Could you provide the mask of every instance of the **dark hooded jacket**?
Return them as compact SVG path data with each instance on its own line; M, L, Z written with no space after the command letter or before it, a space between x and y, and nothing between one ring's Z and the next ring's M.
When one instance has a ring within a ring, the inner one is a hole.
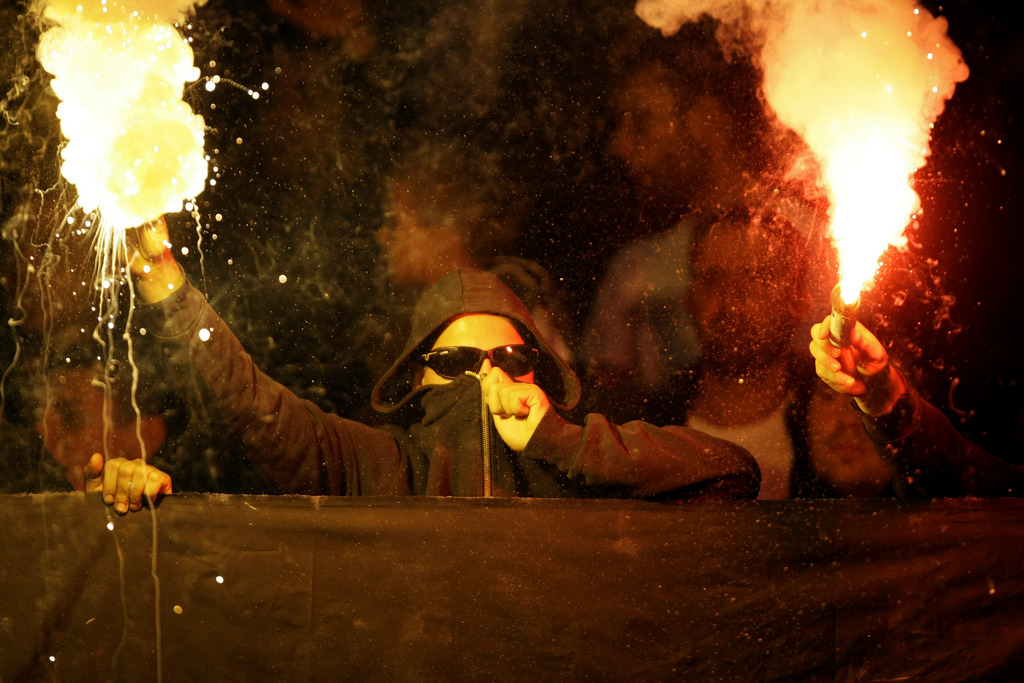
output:
M908 384L907 392L900 396L890 412L874 417L862 413L863 424L877 451L890 472L897 495L905 499L919 499L970 496L975 497L1024 497L1024 466L1012 464L993 456L961 435L940 410L926 401Z
M413 329L404 351L373 389L372 406L394 418L393 423L375 428L322 411L262 373L199 291L188 285L150 309L162 309L163 319L155 335L185 344L189 357L253 461L283 492L307 494L479 496L485 494L485 469L490 471L490 495L547 497L596 496L659 498L754 498L758 492L760 473L751 455L740 447L685 427L656 427L640 421L616 426L598 414L589 414L581 426L566 422L554 408L570 408L580 398L579 380L538 332L525 306L497 277L479 270L452 271L420 299L413 317ZM415 361L453 318L472 312L505 316L541 350L542 361L536 372L537 385L550 392L551 405L523 452L512 452L497 435L483 407L478 379L466 376L444 385L414 388Z

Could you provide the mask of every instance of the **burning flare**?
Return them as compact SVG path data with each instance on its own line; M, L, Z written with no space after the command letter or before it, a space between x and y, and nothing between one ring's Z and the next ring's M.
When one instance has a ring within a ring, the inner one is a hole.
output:
M56 111L66 143L61 151L61 174L77 188L79 205L86 214L98 213L99 220L86 219L97 253L94 288L99 292L93 336L110 354L118 308L118 293L127 257L125 230L182 209L184 201L198 195L206 185L207 161L204 152L204 122L182 99L184 84L200 78L191 49L174 24L183 19L194 3L178 0L35 0L32 9L43 19L45 27L36 52L41 65L54 76L50 86L61 101ZM134 363L128 323L124 333L133 370L132 401L138 420L137 434L143 459L147 457L141 431L142 416L135 399L139 373ZM105 411L105 435L110 431ZM67 225L75 223L69 214Z
M726 52L748 52L763 71L765 100L781 121L802 136L821 163L832 205L831 228L839 256L842 299L853 303L877 270L878 260L889 244L902 244L904 229L921 204L912 186L913 174L927 162L931 128L956 87L969 74L960 52L947 35L947 22L908 0L780 0L639 0L635 12L646 22L668 36L705 13L721 21L718 36Z
M184 84L199 79L199 71L193 64L192 49L173 24L183 19L193 3L174 0L40 0L35 6L50 26L41 36L37 54L42 66L54 76L51 86L61 101L57 111L67 143L62 152L62 175L77 187L79 204L86 213L99 209L103 226L112 229L135 227L164 213L180 211L184 201L201 193L208 172L204 148L204 122L182 99Z

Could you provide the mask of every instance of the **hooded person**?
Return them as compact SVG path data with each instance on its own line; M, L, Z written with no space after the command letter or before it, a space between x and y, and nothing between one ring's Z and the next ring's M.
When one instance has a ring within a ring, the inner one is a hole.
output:
M315 495L426 495L431 496L632 497L656 499L753 498L758 492L760 473L750 453L737 446L685 427L656 427L639 421L617 426L598 414L587 415L583 425L570 424L557 413L577 403L581 390L577 377L537 329L526 306L494 274L470 269L453 270L420 298L413 316L412 331L401 355L375 385L370 403L392 423L373 427L323 411L262 373L199 291L191 286L169 252L166 226L161 219L140 229L140 250L131 265L142 299L152 304L141 315L159 317L147 327L158 337L185 345L188 358L244 446L249 458L282 492Z

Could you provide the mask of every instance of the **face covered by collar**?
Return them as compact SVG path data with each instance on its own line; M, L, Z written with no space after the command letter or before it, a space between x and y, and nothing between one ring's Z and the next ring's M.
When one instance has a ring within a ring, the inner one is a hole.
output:
M573 407L579 400L581 388L578 378L565 361L557 355L551 346L538 330L527 307L498 277L485 271L470 269L457 269L450 272L420 298L413 313L412 330L401 355L374 386L371 405L380 412L391 412L406 404L414 395L426 387L414 388L412 384L417 354L425 352L428 340L435 338L453 319L466 314L489 314L505 317L527 334L526 341L535 343L541 354L540 364L536 370L536 382L546 393L554 406L564 409Z

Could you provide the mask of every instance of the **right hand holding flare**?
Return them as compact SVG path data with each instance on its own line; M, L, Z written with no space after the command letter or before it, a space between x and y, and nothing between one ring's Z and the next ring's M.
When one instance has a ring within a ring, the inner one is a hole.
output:
M906 389L902 375L891 366L885 348L873 334L858 321L852 332L849 346L837 347L828 340L831 316L826 316L823 321L812 326L809 350L815 361L816 374L836 392L853 396L861 410L869 415L876 416L889 412L898 398Z
M155 303L166 298L185 283L185 275L171 253L168 227L162 216L156 219L129 231L128 249L133 251L129 264L132 272L136 278L138 291L142 299L149 303ZM133 234L136 239L130 239Z

